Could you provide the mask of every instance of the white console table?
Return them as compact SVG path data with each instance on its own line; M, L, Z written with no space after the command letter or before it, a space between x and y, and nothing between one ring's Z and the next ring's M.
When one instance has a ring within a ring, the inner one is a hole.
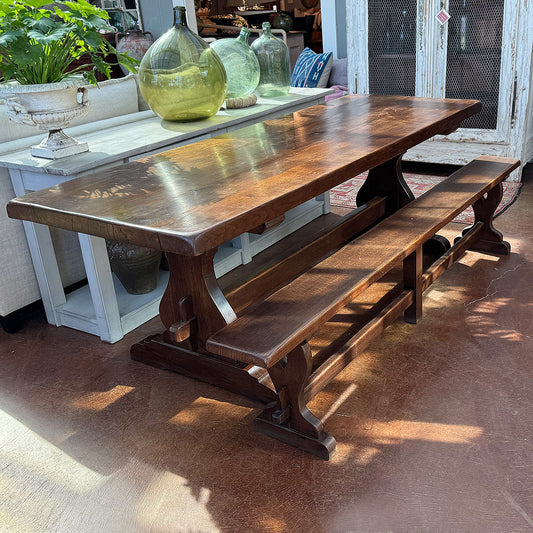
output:
M186 123L164 122L151 111L145 111L92 123L67 130L79 140L88 142L91 151L53 161L32 157L28 147L0 155L0 166L8 168L16 195L20 196L28 192L50 187L71 179L96 172L150 155L218 135L323 102L330 89L308 89L292 88L289 96L276 98L259 98L257 104L246 109L222 110L208 120ZM124 335L158 314L159 302L166 287L168 273L161 270L158 288L147 295L132 295L127 293L110 269L105 242L102 238L78 233L88 284L66 295L61 280L60 273L48 227L24 221L25 230L48 322L57 326L66 326L99 336L102 340L113 343L121 339ZM221 247L215 259L215 273L220 276L239 265L250 261L253 256L323 213L329 212L329 198L325 196L311 201L287 213L284 223L263 235L245 234Z

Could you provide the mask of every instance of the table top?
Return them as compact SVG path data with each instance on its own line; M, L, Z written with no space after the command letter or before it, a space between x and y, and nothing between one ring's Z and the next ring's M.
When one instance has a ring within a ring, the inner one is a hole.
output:
M46 174L65 176L77 176L84 173L90 173L96 168L137 157L141 154L165 149L171 145L191 143L199 139L216 135L263 120L269 117L277 116L321 102L334 90L327 88L291 88L289 95L278 97L258 97L258 102L250 107L238 109L222 109L215 115L205 120L189 122L174 122L162 120L150 110L126 116L122 122L119 117L65 130L81 142L88 142L91 151L55 160L49 160L31 156L29 147L6 153L0 153L0 166ZM91 129L91 131L78 134L76 130ZM109 121L111 126L105 126Z
M92 175L79 178L12 200L8 205L9 216L116 240L127 240L135 244L187 255L199 255L267 221L353 177L390 159L436 134L450 133L466 118L479 111L482 104L473 100L434 99L396 96L354 95L338 99L326 105L319 105L143 159Z

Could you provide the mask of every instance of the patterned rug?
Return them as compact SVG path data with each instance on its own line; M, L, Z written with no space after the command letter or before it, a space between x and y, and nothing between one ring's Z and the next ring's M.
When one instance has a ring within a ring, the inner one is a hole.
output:
M364 173L347 181L331 190L331 205L340 207L355 208L357 192L362 185L368 173ZM418 174L404 173L404 178L416 198L430 189L444 179L444 177ZM519 195L521 183L511 182L503 182L503 197L501 202L496 211L495 217L499 215L513 203ZM470 224L474 222L474 216L473 209L470 207L455 218L454 222Z

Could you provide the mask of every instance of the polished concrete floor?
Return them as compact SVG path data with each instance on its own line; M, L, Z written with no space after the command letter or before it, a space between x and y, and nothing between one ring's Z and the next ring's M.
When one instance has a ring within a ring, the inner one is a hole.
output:
M36 318L20 333L9 335L0 330L0 532L203 532L303 532L308 533L389 532L533 532L533 174L530 170L518 201L495 221L512 246L512 255L502 258L468 253L425 293L425 318L416 327L397 321L309 405L324 420L326 430L337 438L338 454L328 463L254 432L251 423L259 411L255 404L223 390L129 360L128 346L160 328L157 318L114 345L103 344L95 337L64 328L55 328ZM462 227L453 223L446 233L457 233Z

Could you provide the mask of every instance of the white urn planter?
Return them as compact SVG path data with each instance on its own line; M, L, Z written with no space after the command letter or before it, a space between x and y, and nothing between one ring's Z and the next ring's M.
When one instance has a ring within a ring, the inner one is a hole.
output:
M56 159L88 151L88 143L80 142L65 134L62 129L68 126L70 121L84 116L89 110L89 104L87 100L87 88L82 86L86 81L81 78L70 78L56 83L29 85L21 85L17 82L8 82L0 84L0 101L9 107L9 118L15 122L38 127L43 130L48 131L49 135L38 145L31 147L31 154L36 157L40 157L48 159Z

